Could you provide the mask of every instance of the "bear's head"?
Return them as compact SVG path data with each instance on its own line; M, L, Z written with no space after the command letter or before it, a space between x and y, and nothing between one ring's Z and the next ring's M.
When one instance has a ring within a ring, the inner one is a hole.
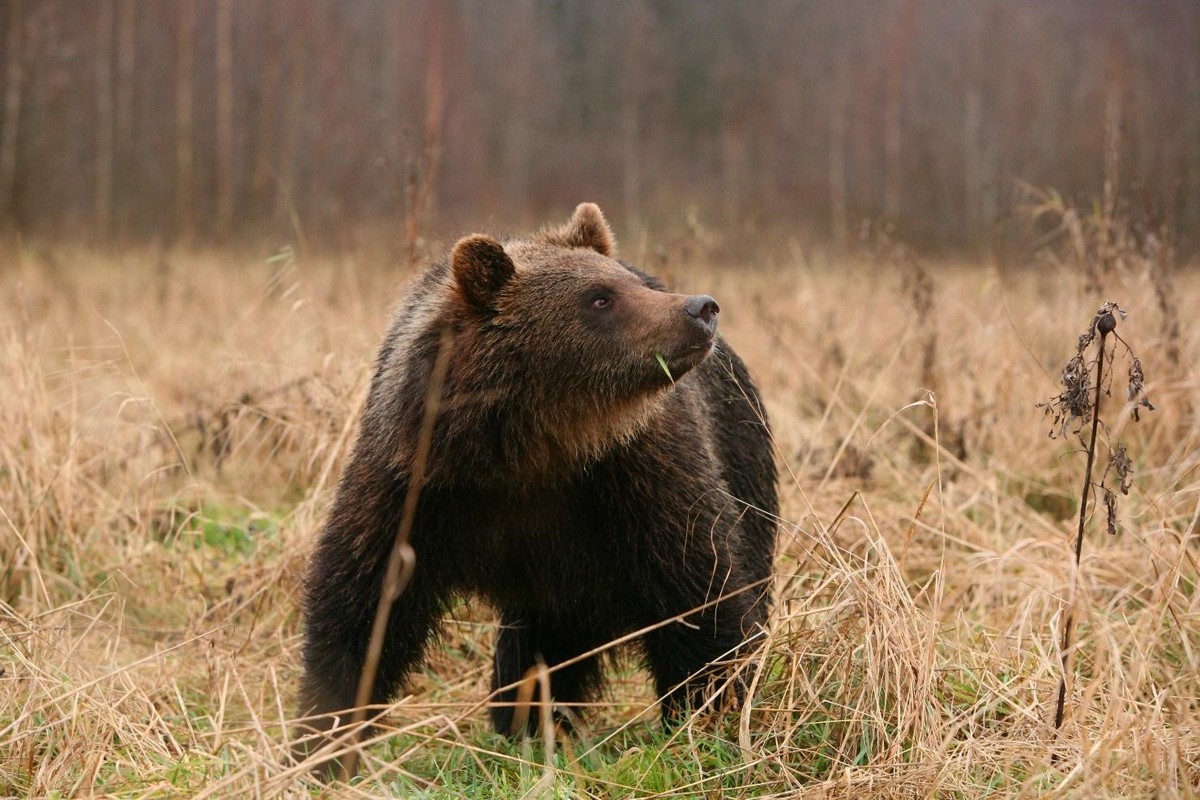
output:
M448 282L454 342L447 379L446 435L480 436L479 446L494 452L494 459L519 471L544 472L577 465L636 435L675 388L714 348L719 309L712 297L670 293L652 278L616 260L614 235L598 206L584 202L565 226L545 230L530 238L503 242L479 234L460 239L450 253Z

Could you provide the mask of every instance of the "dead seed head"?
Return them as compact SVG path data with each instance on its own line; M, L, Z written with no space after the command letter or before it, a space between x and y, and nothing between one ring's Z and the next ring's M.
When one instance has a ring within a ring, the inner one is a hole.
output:
M1083 352L1086 347L1084 337L1080 337L1080 350L1065 365L1061 375L1061 380L1064 390L1057 396L1046 402L1038 404L1053 421L1053 426L1049 436L1066 435L1068 427L1078 420L1080 424L1086 423L1091 417L1093 401L1091 396L1090 371Z
M1082 424L1089 421L1093 412L1091 369L1096 362L1088 358L1086 353L1099 332L1102 340L1112 333L1125 346L1130 358L1128 396L1129 402L1138 404L1133 409L1133 420L1139 421L1138 407L1154 410L1144 391L1144 376L1140 360L1129 351L1127 343L1115 334L1118 319L1127 319L1127 313L1114 301L1107 301L1100 306L1088 327L1078 338L1076 352L1064 367L1060 378L1065 391L1046 402L1037 405L1054 420L1050 436L1065 435L1068 427L1077 420ZM1096 359L1101 359L1106 356L1101 352Z
M1118 477L1120 490L1123 495L1128 495L1132 484L1133 474L1133 465L1125 447L1122 443L1118 442L1110 455L1110 465Z
M1111 535L1116 535L1119 529L1117 519L1117 501L1115 493L1109 488L1106 485L1103 489L1104 502L1106 510L1106 522L1107 532Z
M1062 405L1071 417L1081 418L1086 421L1090 416L1092 409L1092 403L1090 390L1090 374L1082 354L1077 354L1066 364L1062 373L1061 380L1065 390L1061 396Z
M1102 335L1106 335L1115 331L1116 325L1116 314L1123 320L1127 317L1126 312L1123 311L1115 301L1106 301L1098 310L1092 324L1092 331L1099 331Z
M1139 408L1143 407L1150 411L1155 410L1145 393L1145 378L1142 365L1139 358L1133 357L1130 364L1127 393L1128 401L1135 404L1132 410L1132 415L1135 422L1140 421Z

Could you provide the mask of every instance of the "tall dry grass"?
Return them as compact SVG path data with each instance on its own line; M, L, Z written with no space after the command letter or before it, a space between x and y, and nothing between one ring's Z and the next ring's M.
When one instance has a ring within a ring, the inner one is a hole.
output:
M1138 463L1116 538L1090 524L1076 601L1077 664L1062 734L1052 732L1062 605L1071 584L1073 525L1083 466L1075 439L1051 440L1037 402L1057 392L1058 372L1097 306L1081 275L1063 265L1006 274L977 264L921 264L923 278L892 259L816 265L788 257L750 271L743 264L668 269L676 286L719 297L725 334L749 362L769 403L781 462L783 507L775 615L761 655L743 665L756 691L750 706L658 735L646 680L629 666L619 671L583 734L556 753L488 738L482 705L494 619L487 609L466 604L362 761L363 782L338 790L352 796L449 786L452 763L507 782L480 791L592 797L758 795L830 797L1023 796L1196 796L1200 782L1200 608L1197 533L1200 505L1196 329L1163 324L1162 289L1149 270L1108 275L1104 291L1131 313L1121 332L1139 345L1157 411L1131 426L1127 409L1109 420ZM376 342L403 274L370 257L301 261L234 254L138 252L114 256L61 248L15 253L0 273L0 602L0 795L304 795L316 787L286 756L298 662L297 582L352 435ZM1174 297L1182 320L1200 313L1200 278L1177 271Z

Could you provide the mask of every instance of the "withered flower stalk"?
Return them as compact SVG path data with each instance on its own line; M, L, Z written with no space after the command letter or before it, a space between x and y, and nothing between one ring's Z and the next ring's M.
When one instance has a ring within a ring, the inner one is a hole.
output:
M1087 450L1087 459L1074 552L1075 568L1072 573L1071 605L1064 621L1061 652L1062 667L1055 711L1055 731L1061 728L1065 707L1066 680L1069 670L1071 638L1074 619L1073 606L1085 526L1087 506L1092 484L1092 476L1100 416L1106 337L1116 329L1116 319L1112 311L1120 309L1111 301L1100 308L1088 333L1080 338L1078 354L1068 364L1068 370L1078 361L1082 367L1084 349L1089 345L1096 331L1100 334L1095 386L1095 396L1091 411L1092 422L1090 440ZM1068 407L1073 416L1076 409L1084 407L1076 395L1080 384L1086 384L1086 377L1074 385L1067 384L1067 370L1064 370L1064 383L1068 389L1062 397L1070 398ZM1115 502L1109 513L1110 519L1115 520ZM1083 367L1082 372L1086 376L1087 370Z
M1106 529L1111 534L1119 533L1117 490L1127 496L1133 484L1133 462L1123 444L1110 441L1108 463L1098 484L1093 479L1103 395L1111 395L1106 385L1106 360L1112 368L1116 353L1115 344L1111 355L1107 349L1110 336L1124 346L1130 362L1126 400L1132 407L1132 418L1138 422L1140 409L1154 410L1145 392L1145 378L1142 365L1125 340L1116 332L1117 320L1125 318L1125 313L1116 303L1108 301L1099 308L1088 329L1078 339L1075 353L1064 367L1061 377L1063 392L1040 406L1052 420L1051 437L1064 436L1069 432L1083 438L1083 427L1090 421L1090 437L1086 444L1087 461L1081 494L1070 589L1064 612L1060 656L1062 665L1054 716L1055 731L1060 730L1064 718L1067 678L1071 674L1072 640L1083 540L1089 505L1094 486L1104 504ZM1098 337L1098 354L1093 361L1087 353ZM1110 473L1116 476L1116 489L1107 481Z

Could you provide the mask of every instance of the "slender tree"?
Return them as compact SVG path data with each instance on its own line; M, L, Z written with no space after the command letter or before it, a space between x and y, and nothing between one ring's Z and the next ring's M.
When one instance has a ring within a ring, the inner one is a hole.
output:
M97 0L94 6L96 13L95 31L96 43L94 55L94 81L97 124L95 130L95 168L94 201L96 231L100 239L107 239L111 235L112 225L113 175L114 167L114 113L112 60L113 42L113 0Z
M16 179L18 134L20 130L23 74L22 35L23 29L22 0L10 0L8 7L8 26L6 43L3 126L0 130L0 221L16 214Z
M136 63L135 0L120 0L117 8L115 106L114 133L114 180L116 225L118 234L124 237L128 232L132 210L130 201L138 191L132 179L136 172L134 135L135 131L135 71Z
M234 74L233 69L233 0L217 0L216 33L217 128L216 143L216 200L217 216L216 223L218 238L228 239L232 232L234 208L233 169L234 128L233 109Z
M185 242L193 239L195 228L195 178L193 100L194 52L196 17L195 0L178 0L177 52L175 84L175 223L177 233Z

